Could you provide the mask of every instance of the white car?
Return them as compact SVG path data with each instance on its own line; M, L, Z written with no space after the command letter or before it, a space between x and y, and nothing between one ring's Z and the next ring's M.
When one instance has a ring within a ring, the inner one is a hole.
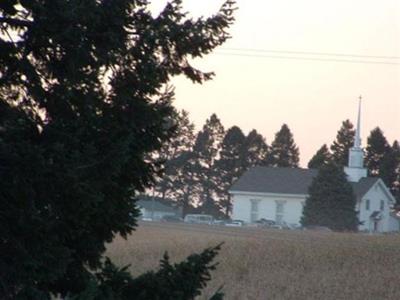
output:
M226 223L225 226L234 227L242 227L244 224L245 223L241 220L233 220L231 221Z

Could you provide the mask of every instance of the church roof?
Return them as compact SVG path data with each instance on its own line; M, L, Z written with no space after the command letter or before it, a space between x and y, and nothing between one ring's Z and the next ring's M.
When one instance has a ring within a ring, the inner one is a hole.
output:
M304 195L308 194L308 188L311 184L313 179L318 173L318 169L286 168L265 167L257 166L244 173L233 185L230 189L230 192L244 192L265 193L288 194L295 194ZM352 187L357 199L361 199L380 178L374 177L366 177L357 182L351 183Z
M365 178L361 178L358 182L352 182L351 184L354 192L358 200L362 198L370 189L379 179L378 177L363 177Z
M252 168L243 174L233 185L229 191L243 191L261 193L272 193L295 194L308 194L308 188L314 178L318 172L316 169L286 168L278 168L257 166L257 167Z

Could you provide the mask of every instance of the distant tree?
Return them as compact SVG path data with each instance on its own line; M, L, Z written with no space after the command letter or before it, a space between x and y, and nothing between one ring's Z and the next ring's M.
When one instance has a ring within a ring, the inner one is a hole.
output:
M140 291L141 299L193 299L209 278L209 264L214 252L206 252L189 260L185 265L172 266L164 258L160 272L144 275L135 280L126 272L122 279L119 272L112 272L114 266L105 256L106 246L117 234L125 238L134 230L139 211L132 200L138 193L152 186L159 165L145 158L169 140L175 128L171 126L174 110L172 105L173 91L167 88L172 76L182 75L198 83L211 78L212 73L204 73L194 68L189 61L209 53L230 37L226 30L232 22L233 2L228 0L217 14L209 18L191 19L183 10L180 0L170 0L156 17L151 10L148 1L120 0L116 1L98 0L8 0L0 2L0 243L0 299L73 299L114 300L137 299ZM123 291L114 289L122 285L126 285Z
M239 127L233 126L227 130L226 134L221 145L221 149L219 157L215 165L217 173L220 178L219 193L219 204L224 211L225 216L229 216L231 209L231 201L228 190L233 183L235 181L242 175L245 169L245 154L244 150L245 140L245 136Z
M392 187L392 191L397 201L397 207L399 207L400 209L400 147L399 143L396 139L392 145L392 149L393 157L395 157L395 180L393 183Z
M309 188L308 194L303 211L303 215L300 222L304 226L312 225L325 226L337 231L350 230L357 230L358 221L355 209L356 199L351 186L347 180L344 172L341 167L333 163L329 163L321 168Z
M271 145L269 157L268 161L270 166L279 167L298 167L299 161L299 150L294 141L293 136L289 128L286 124L283 124L280 130L276 133L275 138Z
M343 121L340 129L337 134L336 139L330 147L332 155L332 161L341 166L347 166L348 162L349 149L353 146L354 142L355 132L353 125L349 120Z
M180 175L181 171L180 169L185 165L181 163L183 156L185 156L187 152L192 151L195 139L194 128L194 124L189 119L188 112L182 109L182 111L175 113L173 118L174 122L173 126L175 126L176 130L169 142L164 143L161 149L152 155L156 161L163 166L164 171L162 177L158 179L155 188L156 193L163 199L167 197L174 198L173 196L178 184L176 181L181 181Z
M193 166L196 189L198 193L197 198L199 204L202 212L215 215L219 213L220 208L217 202L218 193L221 183L221 179L216 169L215 163L219 155L223 138L225 133L223 125L216 114L212 114L210 118L206 120L206 122L202 130L198 133L193 150L195 159L196 161L194 166Z
M398 179L400 155L400 149L397 141L395 141L391 147L380 128L378 127L372 130L368 138L366 150L366 164L370 176L379 176L389 188L395 197L398 198Z
M400 205L400 147L398 142L394 141L392 147L389 146L388 151L382 159L380 166L379 175L385 183L389 188L396 199L398 205Z
M171 191L171 197L177 201L178 206L182 207L182 212L184 216L191 211L193 207L197 204L196 200L200 191L200 187L198 184L198 179L197 177L199 173L197 168L200 166L197 163L197 157L193 151L187 151L182 153L176 158L173 161L175 165L174 167L175 173L172 175L174 176L173 183L173 187Z
M377 127L371 131L367 139L367 143L365 160L365 164L368 170L370 176L378 176L382 173L383 163L384 159L390 154L391 148L387 140L382 131L379 127Z
M308 164L308 168L314 168L318 169L326 165L330 162L331 158L331 155L328 148L326 144L324 144L316 153L311 159Z
M267 165L267 161L269 152L269 148L265 141L265 138L254 129L246 136L244 143L244 150L245 168L246 170L252 167L260 165Z

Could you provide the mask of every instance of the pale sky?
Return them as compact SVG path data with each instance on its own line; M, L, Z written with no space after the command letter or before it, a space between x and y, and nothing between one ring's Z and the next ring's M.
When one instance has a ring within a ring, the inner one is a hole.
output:
M338 0L332 1L310 0L237 0L236 23L230 30L232 38L212 54L194 62L195 66L205 71L215 71L215 79L202 85L196 85L182 77L174 79L176 94L175 107L188 111L198 130L212 113L216 113L226 128L237 125L247 134L253 128L262 134L270 145L283 122L288 124L300 149L301 163L303 167L322 144L331 144L343 120L349 118L355 125L356 121L358 95L363 95L362 118L362 141L365 146L367 136L373 127L380 126L390 143L395 139L400 139L400 0ZM211 0L186 0L183 7L194 16L208 15L216 11L223 1ZM387 58L293 54L299 52L327 53L391 57ZM162 6L166 1L153 1L154 8ZM349 60L354 62L320 61L320 59ZM247 50L229 50L238 49L259 49L265 52L251 52ZM387 64L372 64L378 60ZM227 52L241 55L227 55ZM264 57L271 55L281 58ZM284 51L278 53L264 51ZM300 57L308 60L294 59Z

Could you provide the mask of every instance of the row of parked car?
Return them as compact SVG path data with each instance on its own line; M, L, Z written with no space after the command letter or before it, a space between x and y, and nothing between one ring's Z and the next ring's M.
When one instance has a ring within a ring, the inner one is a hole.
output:
M193 224L198 224L217 225L231 227L240 227L245 226L262 227L280 229L298 229L299 227L295 225L282 222L278 224L277 222L273 220L261 219L251 224L247 224L241 220L222 220L214 219L214 217L210 215L200 214L188 214L183 219L176 216L165 216L159 221L164 222L181 222Z

